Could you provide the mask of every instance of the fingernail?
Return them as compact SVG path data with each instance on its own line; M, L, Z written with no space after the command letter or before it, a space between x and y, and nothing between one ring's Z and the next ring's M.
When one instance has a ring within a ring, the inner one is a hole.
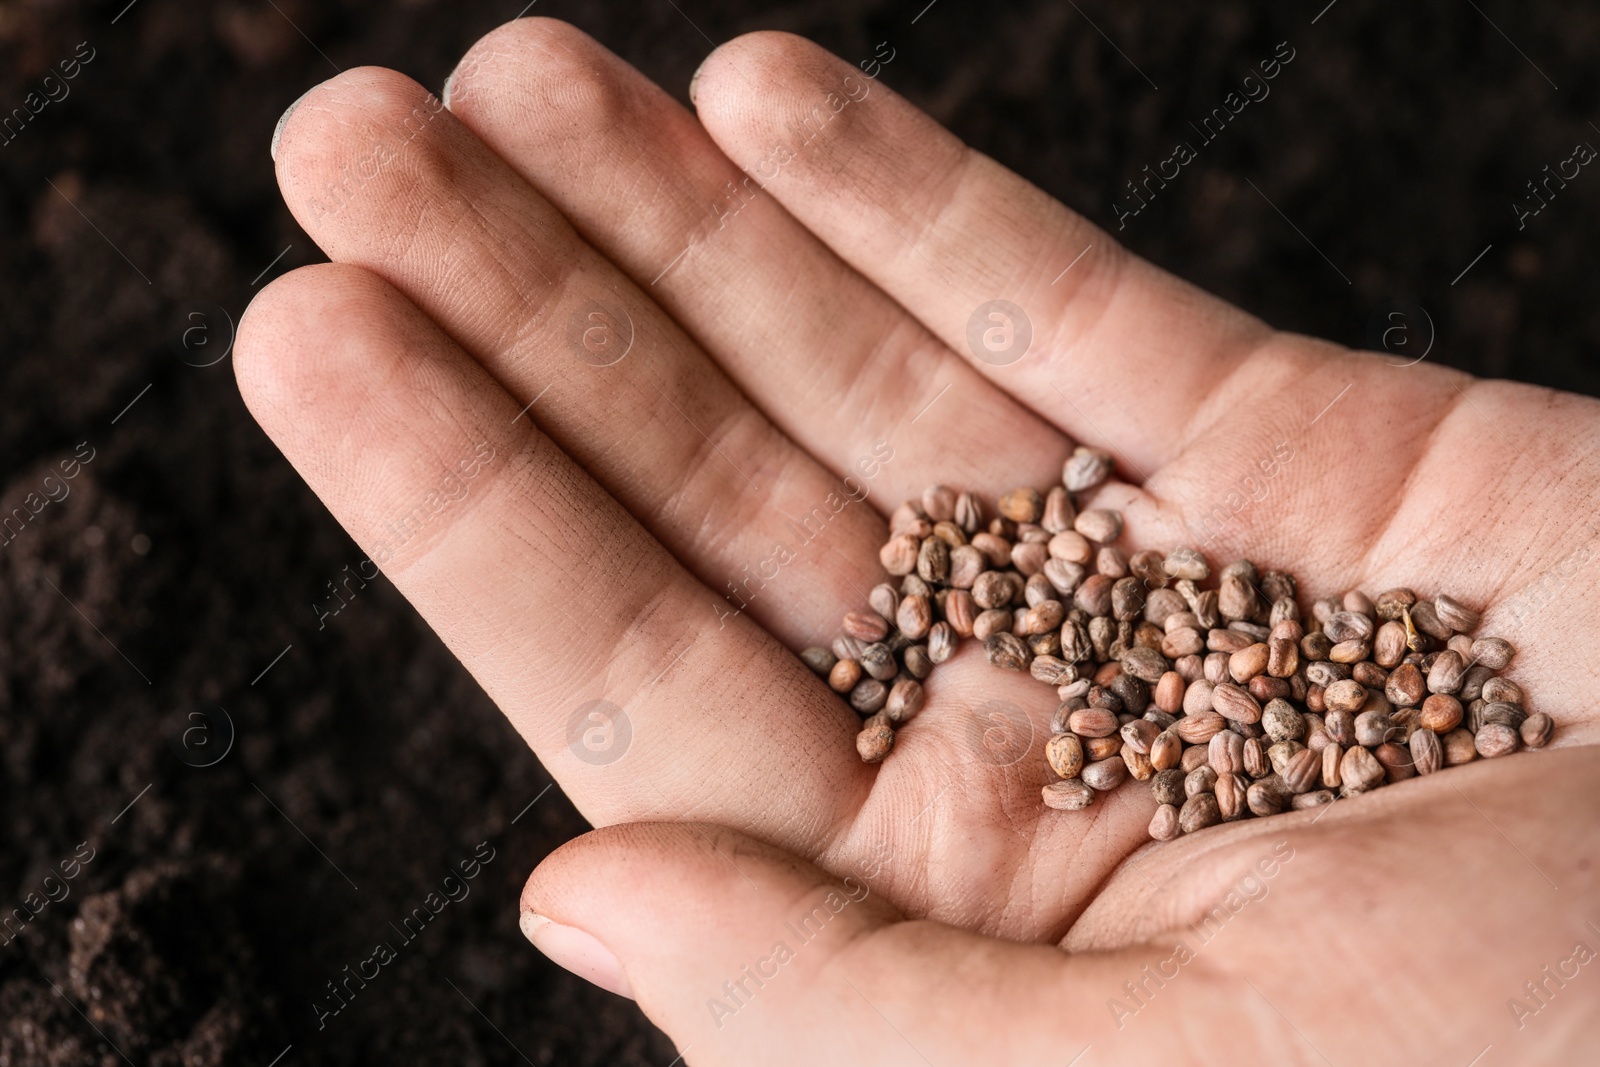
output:
M275 162L280 140L286 124L292 114L312 90L307 90L287 108L278 121L273 134L270 147L270 157Z
M445 81L440 94L440 99L443 106L447 109L450 107L450 101L453 87L456 75L459 70L459 66L450 73Z
M620 996L635 999L631 984L616 956L598 940L583 930L557 923L536 913L526 912L521 915L520 926L527 939L552 961L589 982Z
M697 86L699 80L707 62L709 62L710 56L709 54L692 75L688 88L688 95L692 105L696 102Z

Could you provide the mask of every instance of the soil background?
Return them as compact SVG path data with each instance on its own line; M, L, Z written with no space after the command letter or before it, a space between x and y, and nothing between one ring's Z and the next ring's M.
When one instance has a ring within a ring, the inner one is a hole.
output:
M515 902L526 872L585 824L481 691L391 587L377 579L320 629L312 604L363 557L246 414L225 355L230 328L260 283L321 256L278 202L267 150L280 111L335 66L391 65L438 89L463 49L520 8L520 0L219 0L0 0L0 117L20 106L62 60L94 51L69 88L0 145L0 515L52 485L69 487L0 548L0 917L38 912L0 951L0 1064L661 1064L676 1053L633 1007L551 966L518 935ZM1582 2L1292 2L865 0L539 0L535 13L574 21L679 96L712 42L764 27L799 32L856 61L887 40L896 55L881 77L971 142L1117 233L1115 200L1285 40L1295 60L1117 235L1139 253L1283 327L1367 347L1390 326L1388 361L1426 357L1470 370L1594 394L1600 386L1600 305L1592 296L1600 173L1586 167L1520 227L1514 202L1535 204L1524 184L1600 137L1600 11ZM485 841L493 854L469 888L319 1030L313 1002L379 941ZM76 451L92 457L69 483L43 481Z

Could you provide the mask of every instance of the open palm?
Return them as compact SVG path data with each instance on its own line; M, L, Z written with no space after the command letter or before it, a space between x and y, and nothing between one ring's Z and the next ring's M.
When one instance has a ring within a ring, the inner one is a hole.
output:
M698 118L590 39L557 22L525 19L490 34L461 64L443 110L415 83L388 70L353 70L307 94L283 125L275 162L290 208L335 263L294 272L261 294L240 331L237 371L250 408L321 497L492 695L598 831L555 854L531 880L525 906L599 939L622 963L594 965L609 985L625 984L695 1063L1066 1061L1087 1045L1116 1063L1239 1055L1246 1062L1399 1062L1424 1051L1463 1063L1512 1023L1503 1003L1545 964L1566 958L1600 895L1593 856L1600 795L1589 767L1597 686L1593 546L1600 410L1592 401L1288 337L1140 261L1048 196L960 143L864 72L788 35L752 34L714 52L694 87ZM1093 501L1124 512L1131 548L1202 544L1215 563L1241 556L1298 573L1306 597L1405 584L1487 608L1483 627L1520 647L1513 672L1558 722L1557 752L1470 766L1312 812L1220 827L1138 854L1154 800L1130 786L1075 814L1040 806L1051 692L964 651L932 676L928 704L881 767L860 764L851 741L860 721L792 652L827 640L877 581L887 511L936 481L982 494L1055 484L1075 440L1113 451L1118 475ZM1237 928L1176 965L1173 935L1209 911L1251 877ZM846 893L814 950L783 933L840 879ZM1600 1019L1575 995L1537 1040L1561 1044ZM996 736L995 705L1023 708L1031 725ZM1191 976L1124 991L1146 966Z

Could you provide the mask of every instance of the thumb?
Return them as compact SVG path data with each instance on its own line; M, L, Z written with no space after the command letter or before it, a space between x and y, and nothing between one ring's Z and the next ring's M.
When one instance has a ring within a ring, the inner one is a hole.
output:
M1030 1062L1069 1064L1144 1062L1142 1056L1184 1062L1170 1027L1132 1025L1112 1005L1127 1002L1126 982L1140 982L1148 997L1157 982L1175 1010L1187 1012L1179 1000L1211 999L1207 983L1186 965L1183 981L1164 981L1152 972L1175 952L1171 943L1071 955L1054 946L997 941L932 921L907 921L873 891L866 874L835 878L806 862L721 827L677 823L612 825L558 848L532 875L522 895L523 930L554 961L606 988L631 997L675 1041L685 1063L694 1065L858 1063L919 1065ZM1098 1045L1103 1055L1075 1058Z

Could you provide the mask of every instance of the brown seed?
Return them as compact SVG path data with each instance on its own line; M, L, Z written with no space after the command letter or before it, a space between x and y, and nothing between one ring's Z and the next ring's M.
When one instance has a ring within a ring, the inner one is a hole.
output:
M1215 685L1212 695L1212 707L1218 714L1238 722L1252 724L1260 721L1262 714L1261 706L1247 691L1231 684L1225 682Z
M1243 747L1243 760L1245 773L1250 777L1256 779L1263 778L1272 773L1272 767L1266 753L1266 749L1260 738L1250 738L1245 740Z
M1373 749L1373 755L1384 768L1387 780L1392 783L1414 777L1417 773L1411 753L1408 748L1391 741L1379 745Z
M1031 675L1034 679L1052 686L1059 686L1078 680L1080 672L1076 665L1069 663L1057 656L1047 653L1035 655L1028 668Z
M970 544L984 555L990 567L1001 568L1011 565L1012 544L1009 540L987 532L981 532L972 536Z
M839 659L829 649L817 647L809 647L801 652L801 659L812 672L827 678Z
M1084 761L1082 743L1078 737L1070 732L1053 735L1046 744L1045 753L1048 764L1057 775L1064 779L1076 778L1083 767Z
M1103 575L1095 574L1086 578L1076 590L1074 596L1074 605L1088 615L1095 617L1105 617L1111 614L1113 580Z
M1142 619L1145 605L1143 588L1137 579L1129 577L1114 580L1112 588L1112 614L1119 621L1135 621Z
M1338 789L1342 784L1340 769L1344 749L1338 744L1330 741L1321 751L1321 783L1323 787L1330 789Z
M1354 744L1356 740L1354 727L1355 717L1353 713L1346 711L1329 711L1324 718L1324 723L1327 734L1334 741L1339 744L1348 746Z
M1148 648L1136 647L1126 651L1120 661L1124 672L1145 682L1158 683L1168 671L1168 662L1160 653Z
M1479 613L1468 608L1452 598L1441 594L1434 599L1435 611L1441 622L1458 632L1467 633L1475 629L1480 621Z
M1168 804L1181 805L1187 796L1184 786L1185 774L1181 771L1174 769L1163 769L1157 771L1150 780L1152 794L1158 804Z
M1046 546L1038 542L1026 542L1016 545L1012 552L1012 564L1023 576L1030 576L1041 573L1042 569L1048 558Z
M1184 787L1186 795L1191 797L1203 792L1209 792L1213 790L1217 777L1215 770L1209 766L1203 765L1190 770L1186 775L1184 782Z
M1478 713L1478 727L1487 724L1496 724L1518 729L1527 718L1527 713L1516 705L1504 702L1484 702Z
M1073 779L1051 783L1042 788L1043 803L1048 807L1057 810L1081 810L1092 805L1095 799L1095 790L1080 779Z
M1437 733L1430 729L1422 728L1413 732L1409 742L1409 749L1416 772L1420 775L1432 774L1443 766L1443 749Z
M1391 672L1383 690L1391 703L1398 707L1407 707L1414 706L1423 700L1426 690L1425 681L1418 667L1410 663L1402 663Z
M1354 724L1355 737L1358 744L1370 747L1380 745L1391 740L1399 731L1391 715L1381 711L1367 711L1356 716Z
M1084 738L1085 760L1092 762L1106 760L1118 756L1123 745L1119 734L1114 733L1105 737Z
M1365 615L1347 611L1334 613L1324 626L1323 631L1334 643L1349 641L1364 641L1370 639L1374 632L1374 623Z
M1408 611L1415 629L1441 641L1448 640L1454 630L1440 618L1433 602L1428 600L1418 600Z
M1273 741L1300 740L1304 738L1307 728L1304 716L1284 699L1275 699L1268 702L1262 712L1261 724L1264 731Z
M1232 574L1224 572L1217 591L1218 597L1218 609L1223 617L1229 620L1248 619L1254 614L1257 606L1257 591L1246 575L1240 574Z
M1209 566L1204 556L1199 550L1192 547L1184 546L1176 549L1167 555L1163 566L1167 575L1174 579L1196 582L1205 581L1210 575Z
M1138 719L1123 724L1120 731L1124 744L1124 752L1130 749L1142 755L1150 755L1155 739L1161 734L1161 730L1155 723L1145 719Z
M889 688L884 682L874 678L864 678L850 692L848 699L853 708L864 717L884 710L887 700Z
M1463 714L1462 704L1457 698L1444 694L1434 694L1427 697L1423 702L1417 722L1422 727L1437 734L1443 735L1456 728L1461 723Z
M1205 711L1198 714L1190 713L1179 719L1174 728L1182 740L1191 745L1207 744L1215 736L1226 728L1226 720L1215 711Z
M1018 488L1003 494L998 501L998 509L1001 515L1015 523L1037 523L1043 512L1043 499L1037 490L1030 488Z
M1168 670L1157 680L1152 697L1152 702L1156 708L1166 713L1174 715L1181 711L1186 684L1181 674L1174 670Z
M1537 712L1528 716L1521 725L1519 731L1523 743L1529 748L1542 748L1550 741L1554 726L1553 719L1547 713Z
M1384 766L1364 747L1356 746L1347 750L1342 757L1340 766L1341 794L1348 796L1366 792L1382 784L1385 779Z
M1110 544L1120 537L1123 526L1122 516L1118 511L1095 508L1080 513L1075 519L1074 529L1089 540L1099 544Z
M1067 489L1061 486L1057 486L1050 489L1046 495L1040 524L1047 533L1054 534L1070 529L1077 513Z
M896 622L901 632L915 640L919 640L927 635L932 624L932 609L928 597L914 595L903 598L897 613Z
M1475 735L1475 747L1478 754L1486 758L1494 758L1508 754L1516 750L1520 741L1520 734L1517 730L1509 726L1496 723L1485 723Z
M1386 669L1391 669L1402 661L1407 651L1406 634L1403 624L1391 620L1379 626L1374 635L1372 644L1373 650L1372 655L1376 663Z
M1296 673L1299 668L1299 650L1297 641L1286 636L1272 638L1268 644L1267 673L1274 677L1287 679Z
M1508 642L1499 638L1490 637L1474 640L1472 647L1472 659L1494 670L1503 670L1509 665L1515 654L1515 648Z
M1306 748L1301 743L1291 741L1273 743L1267 750L1268 759L1274 772L1280 775L1284 774L1290 762L1294 756Z
M1459 690L1466 666L1460 655L1450 649L1438 653L1427 674L1427 687L1430 692L1451 694Z
M947 582L955 589L970 589L977 579L988 567L987 558L976 548L970 544L956 547L950 550Z
M1158 772L1178 767L1183 753L1183 741L1172 727L1160 733L1152 743L1150 754L1152 764Z
M1485 680L1479 695L1485 700L1491 702L1506 702L1520 705L1524 703L1524 695L1520 686L1506 678L1495 676Z
M975 602L967 590L951 590L942 604L945 620L958 637L972 637L977 614Z
M849 659L839 659L830 670L828 681L830 686L834 691L842 694L850 692L861 679L862 671L861 665L857 661Z
M1205 743L1186 747L1181 754L1178 766L1186 775L1203 766L1207 766L1208 747Z
M1246 800L1250 811L1257 816L1265 817L1281 813L1286 805L1281 783L1267 780L1253 782L1247 789Z
M1324 758L1316 752L1306 749L1295 754L1289 761L1282 775L1285 784L1292 793L1306 793L1321 785Z
M1128 774L1138 781L1148 781L1155 773L1153 764L1148 755L1136 752L1124 742L1119 754L1126 765Z
M1340 664L1354 664L1364 659L1370 655L1370 644L1364 641L1353 640L1337 643L1330 649L1328 657L1332 662Z
M1114 789L1126 779L1128 771L1127 763L1119 756L1086 764L1081 771L1081 778L1085 783L1100 793Z
M903 532L905 528L928 518L925 510L919 500L908 500L895 509L890 520L890 528L892 533L897 534Z
M908 677L896 681L890 690L884 710L892 724L899 725L913 718L923 708L925 701L925 693L921 683Z
M1300 650L1303 658L1308 661L1319 661L1326 660L1333 646L1332 642L1320 631L1305 634L1300 643Z
M1290 807L1295 811L1309 810L1314 808L1333 803L1336 797L1330 790L1319 790L1310 793L1294 796Z
M1048 555L1054 559L1085 566L1093 560L1095 555L1095 548L1085 537L1071 529L1054 534L1047 544Z
M923 644L908 646L902 654L902 662L906 674L919 681L924 680L928 677L934 665L928 650L928 646ZM936 624L943 627L947 624ZM933 635L930 631L930 641Z
M1113 469L1113 460L1110 453L1102 449L1079 445L1065 462L1061 479L1066 490L1076 493L1092 489L1104 482Z
M1193 655L1205 648L1205 639L1198 629L1185 627L1174 630L1166 634L1163 638L1161 649L1162 653L1172 659L1187 655Z
M1443 735L1440 740L1443 749L1445 766L1454 766L1471 762L1478 757L1474 735L1465 728L1457 728Z
M889 574L897 576L907 575L916 569L921 544L919 539L907 532L891 538L880 550L880 563Z
M946 543L952 550L958 547L968 547L968 539L961 527L952 521L940 521L935 524L932 532L934 537Z
M1182 832L1189 834L1216 825L1223 820L1215 795L1209 791L1190 796L1180 810L1179 821Z
M1323 689L1322 700L1330 712L1356 712L1366 701L1366 690L1361 683L1353 678L1345 678Z
M990 636L985 642L985 654L990 664L1005 670L1019 671L1026 670L1032 657L1031 651L1025 643L1014 635L1009 633L997 633Z
M917 574L925 581L935 585L946 583L950 574L950 544L936 536L930 536L920 543L916 569Z
M1176 839L1182 832L1178 807L1172 804L1162 804L1157 808L1148 826L1149 835L1153 840L1164 842Z
M1129 570L1132 575L1140 579L1148 588L1155 590L1166 585L1168 578L1164 567L1165 559L1160 552L1148 549L1135 553L1129 560Z
M1010 603L1012 588L1008 575L999 571L986 571L977 578L973 585L971 592L974 603L979 607L986 610L1004 607Z
M1396 621L1401 619L1404 611L1416 603L1416 596L1412 590L1403 587L1389 590L1379 595L1375 603L1376 614L1379 619Z
M1058 600L1045 600L1030 608L1026 613L1024 625L1028 634L1043 634L1056 629L1062 625L1066 609Z
M1045 577L1060 596L1065 597L1072 594L1084 580L1086 573L1084 566L1050 558L1045 563L1039 574Z
M1244 769L1244 761L1243 754L1244 738L1230 730L1224 730L1213 736L1208 743L1208 763L1218 775L1237 773Z
M1188 605L1175 590L1147 585L1148 591L1145 604L1145 619L1169 632L1179 627L1170 624L1175 616L1182 616L1178 624L1196 628L1198 622L1188 610ZM1147 581L1136 573L1132 576L1142 582Z
M950 520L954 517L957 495L953 490L941 485L933 485L924 490L921 497L922 509L927 518L935 522Z
M887 681L895 677L898 672L898 666L893 653L885 643L875 643L866 647L862 652L859 661L866 674L879 681Z
M894 745L895 733L886 715L881 713L873 715L866 720L856 739L856 747L862 762L879 763L888 756Z
M1248 814L1247 799L1247 783L1243 777L1237 774L1220 774L1213 788L1220 814L1224 821L1232 821L1243 817Z
M1090 707L1073 711L1069 717L1069 726L1073 733L1086 738L1106 737L1116 732L1120 726L1116 713L1107 709Z
M1266 644L1257 642L1249 644L1230 655L1228 667L1229 674L1236 683L1245 684L1266 671L1270 652Z

